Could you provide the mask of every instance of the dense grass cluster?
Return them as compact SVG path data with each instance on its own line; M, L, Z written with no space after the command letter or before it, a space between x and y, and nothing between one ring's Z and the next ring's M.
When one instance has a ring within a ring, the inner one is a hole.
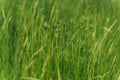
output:
M1 3L0 10L0 80L120 80L120 22L120 10L119 6L117 2L113 0L0 0L0 5Z

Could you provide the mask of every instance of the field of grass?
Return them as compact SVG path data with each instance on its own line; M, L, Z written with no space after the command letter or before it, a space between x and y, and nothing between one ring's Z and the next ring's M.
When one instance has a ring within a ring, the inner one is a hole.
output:
M119 1L115 0L0 0L0 80L120 80L120 12Z

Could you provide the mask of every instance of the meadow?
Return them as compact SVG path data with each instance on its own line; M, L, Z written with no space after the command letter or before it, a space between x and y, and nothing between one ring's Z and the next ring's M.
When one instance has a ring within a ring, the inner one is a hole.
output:
M120 80L120 23L120 8L118 0L0 0L0 80Z

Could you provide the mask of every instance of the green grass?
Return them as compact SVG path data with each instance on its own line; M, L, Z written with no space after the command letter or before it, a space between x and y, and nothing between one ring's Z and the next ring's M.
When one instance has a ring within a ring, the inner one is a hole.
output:
M120 12L119 1L111 0L53 0L0 0L0 80L120 80L120 22Z

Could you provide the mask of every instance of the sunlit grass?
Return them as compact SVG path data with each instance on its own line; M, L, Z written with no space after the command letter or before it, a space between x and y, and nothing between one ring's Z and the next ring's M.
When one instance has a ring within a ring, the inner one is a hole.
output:
M14 0L10 1L6 0L0 0L0 4L2 4L0 8L0 80L119 80L120 72L119 66L120 54L120 27L119 4L118 2L111 0L82 0L62 0L64 1L56 0Z

